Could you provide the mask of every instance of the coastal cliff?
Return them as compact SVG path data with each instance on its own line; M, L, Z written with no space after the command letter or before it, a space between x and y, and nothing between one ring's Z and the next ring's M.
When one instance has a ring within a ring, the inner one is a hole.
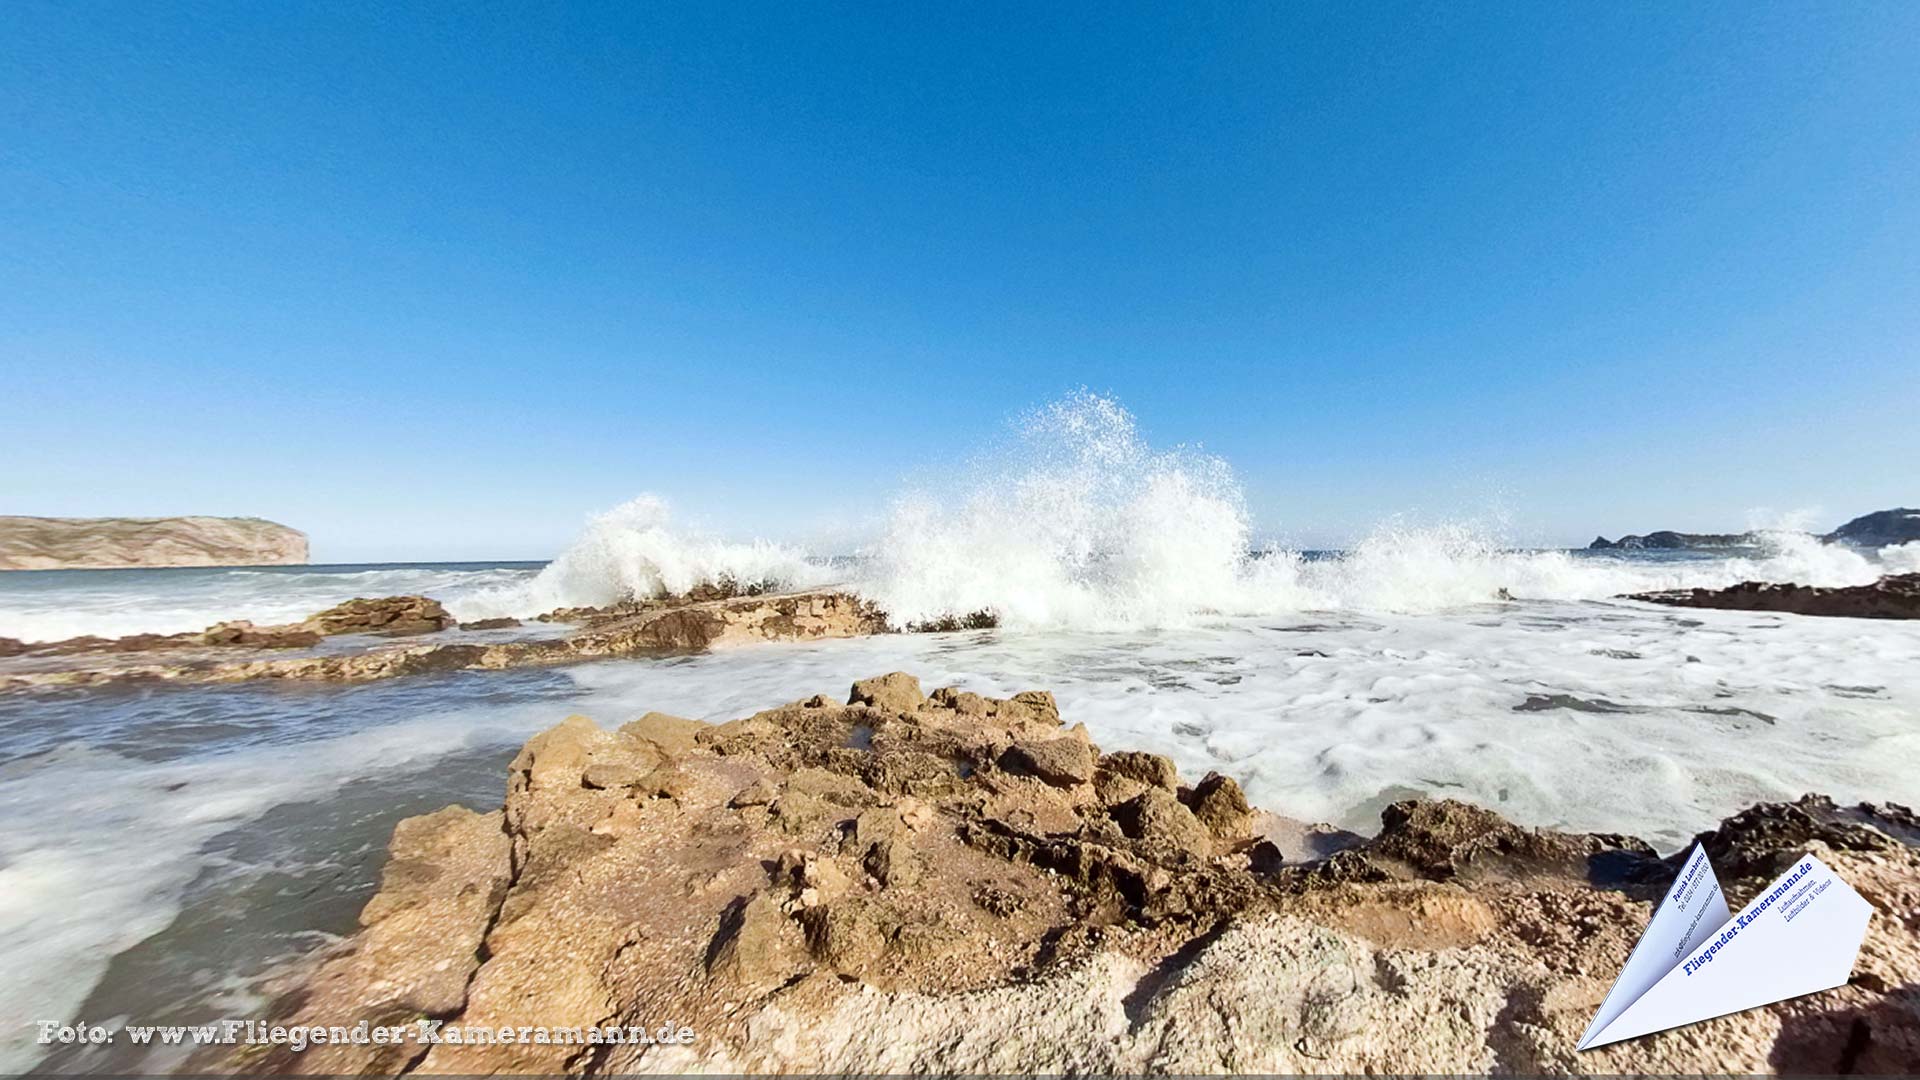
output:
M1487 810L1451 800L1394 802L1374 840L1260 814L1225 775L1184 782L1169 759L1136 751L1104 752L1040 690L995 699L949 687L929 693L900 672L857 682L845 703L823 694L718 726L651 713L613 730L576 716L530 740L509 768L504 807L485 813L454 806L398 824L381 886L352 937L284 975L268 1013L276 1024L334 1025L365 1020L434 1034L384 1045L263 1046L198 1065L250 1073L1069 1073L1900 1072L1920 1057L1920 1019L1909 989L1920 984L1920 822L1899 806L1843 808L1816 796L1749 809L1701 837L1732 898L1743 902L1788 860L1813 851L1879 910L1848 986L1577 1055L1573 1048L1676 867L1634 838L1522 828ZM591 1041L492 1038L525 1023L594 1029ZM599 1038L614 1029L672 1033L653 1042ZM454 1029L484 1033L485 1040L440 1038Z
M306 534L265 519L198 516L155 518L72 518L0 516L0 570L84 569L304 564L309 560Z

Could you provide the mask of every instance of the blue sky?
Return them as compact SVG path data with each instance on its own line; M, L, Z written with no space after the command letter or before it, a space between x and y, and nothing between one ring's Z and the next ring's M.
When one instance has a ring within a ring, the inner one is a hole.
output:
M1583 542L1596 532L1743 526L1752 508L1821 508L1823 522L1920 498L1920 43L1920 4L1115 6L511 5L419 7L8 4L0 40L0 512L55 514L257 513L306 528L323 559L546 556L565 544L587 512L654 490L707 528L831 543L869 526L898 487L998 438L1013 415L1082 386L1119 397L1155 443L1197 442L1237 466L1262 535L1334 544L1397 512L1438 520L1504 507L1517 542Z

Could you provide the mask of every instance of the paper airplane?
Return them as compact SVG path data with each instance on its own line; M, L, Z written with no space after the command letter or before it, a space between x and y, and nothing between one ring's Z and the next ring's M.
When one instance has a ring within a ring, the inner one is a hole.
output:
M1805 854L1737 914L1731 914L1705 850L1697 844L1579 1043L1579 1051L1842 985L1848 980L1873 908L1821 861Z

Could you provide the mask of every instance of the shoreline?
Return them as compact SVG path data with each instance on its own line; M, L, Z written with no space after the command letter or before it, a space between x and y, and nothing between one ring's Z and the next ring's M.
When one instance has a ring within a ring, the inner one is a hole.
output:
M1731 896L1744 898L1785 861L1813 851L1879 908L1850 986L1590 1052L1571 1049L1676 867L1633 837L1527 829L1465 802L1409 799L1386 808L1380 834L1307 861L1270 840L1289 825L1251 809L1232 780L1215 774L1190 784L1158 755L1100 749L1040 691L995 699L948 689L925 695L910 675L857 682L845 705L822 694L721 725L651 714L613 731L576 716L530 740L510 766L505 806L488 814L452 807L398 824L380 887L353 938L288 970L270 1018L277 1024L442 1020L453 1026L684 1024L699 1034L691 1045L320 1047L205 1056L195 1066L247 1072L1001 1071L1530 1072L1891 1071L1920 1043L1920 1013L1903 989L1920 982L1920 819L1897 805L1841 808L1816 796L1743 810L1701 836Z
M612 659L673 655L744 643L842 638L889 632L884 615L866 601L836 588L697 599L677 598L607 609L563 609L536 617L535 622L577 625L558 635L505 640L415 641L407 639L451 630L492 633L522 628L520 619L457 626L437 603L418 596L351 601L297 624L257 628L248 623L221 623L197 633L28 644L0 638L0 690L155 682L212 684L274 679L355 682L434 672L513 669ZM431 606L430 620L393 638L385 625L356 621L341 629L315 631L312 624L353 605L404 609L418 616L423 604ZM290 652L294 654L272 659L230 659L234 653ZM322 652L313 649L334 634L346 636L347 644Z

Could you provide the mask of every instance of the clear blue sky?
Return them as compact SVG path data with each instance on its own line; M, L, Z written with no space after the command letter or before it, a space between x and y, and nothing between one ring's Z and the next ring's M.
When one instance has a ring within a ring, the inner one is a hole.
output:
M491 5L484 7L9 3L0 17L0 512L62 514L258 513L308 529L320 558L543 556L560 548L587 512L654 490L715 529L783 537L858 529L901 481L992 439L1015 413L1082 385L1120 397L1156 443L1198 442L1236 464L1263 534L1334 543L1397 511L1439 518L1505 505L1521 540L1582 543L1596 532L1740 526L1751 507L1823 507L1827 521L1920 498L1920 4L1100 5L1036 12L1037 5Z

